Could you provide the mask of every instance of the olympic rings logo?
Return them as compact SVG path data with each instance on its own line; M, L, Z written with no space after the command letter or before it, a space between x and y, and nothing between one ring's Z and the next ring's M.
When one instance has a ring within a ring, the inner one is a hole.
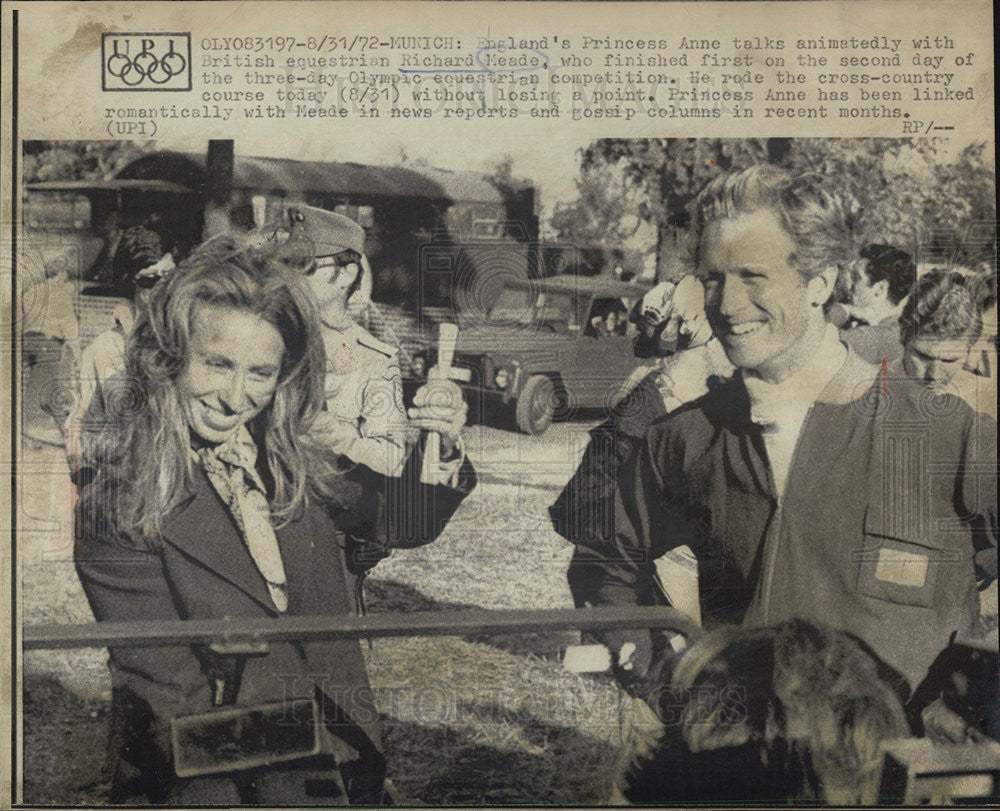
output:
M131 39L126 35L112 35L111 52L104 63L105 79L113 76L123 87L106 89L123 89L136 88L145 82L163 87L176 77L182 77L187 80L185 89L189 89L189 58L177 47L177 39L181 37L189 54L189 34L143 36L137 39ZM167 48L166 53L162 53L163 46Z

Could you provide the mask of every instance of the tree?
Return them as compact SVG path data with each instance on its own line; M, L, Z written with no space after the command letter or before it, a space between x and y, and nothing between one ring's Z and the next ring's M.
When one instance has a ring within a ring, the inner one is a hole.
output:
M506 153L501 159L486 161L484 165L486 176L496 185L501 188L513 188L530 184L530 180L526 178L515 178L514 171L514 159L512 155Z
M569 243L588 255L588 249L599 249L598 267L588 268L588 272L601 272L603 265L612 266L619 265L634 273L641 273L653 246L636 245L635 238L646 221L644 195L624 176L619 167L603 165L582 173L576 184L579 198L567 203L557 203L547 225L558 241Z
M580 195L577 201L558 207L552 221L557 230L602 229L609 239L617 239L634 216L657 226L658 271L661 276L679 272L683 261L683 234L687 220L686 207L705 184L723 171L744 169L761 162L770 162L796 172L816 172L851 193L860 203L865 232L858 235L859 242L874 241L889 243L917 253L939 245L945 231L951 230L960 256L970 248L961 244L974 231L991 233L996 218L994 173L983 144L970 145L952 157L943 139L856 139L600 139L581 153ZM622 173L627 189L620 194L603 180L612 170ZM984 247L981 235L975 250L992 255L993 239Z
M514 158L507 153L499 160L485 162L485 176L494 187L500 192L504 202L504 218L506 235L516 240L533 244L537 243L539 225L536 210L535 189L531 179L523 176L516 176L514 169Z
M567 203L557 203L550 218L549 226L557 233L559 239L587 244L617 247L634 235L642 223L645 210L644 195L623 174L619 168L605 164L596 166L582 173L576 184L579 198Z
M155 142L105 141L25 141L23 145L24 161L24 183L60 180L77 180L92 181L109 179L123 167L140 156L155 149Z
M768 159L767 142L762 139L667 139L602 139L595 142L582 153L581 168L584 172L602 164L620 164L627 179L646 193L645 216L664 223L681 212L687 204L708 181L722 172L747 167Z
M655 225L657 236L655 250L658 277L669 277L679 273L682 262L679 230L686 225L684 209L700 188L721 172L754 164L768 158L766 141L747 139L599 139L581 152L580 198L573 203L557 208L552 222L562 234L582 229L598 235L604 247L618 247L611 243L630 230L634 233L638 225L636 219ZM621 194L608 182L609 170L617 171L622 179Z

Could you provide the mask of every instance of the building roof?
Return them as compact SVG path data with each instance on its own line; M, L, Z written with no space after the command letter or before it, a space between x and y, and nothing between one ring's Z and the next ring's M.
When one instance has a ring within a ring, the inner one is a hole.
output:
M168 181L152 179L112 179L110 180L68 180L33 182L25 185L29 191L79 192L91 190L115 192L122 191L151 191L181 194L192 194L192 190L185 186Z
M417 197L442 200L498 204L504 201L503 195L485 176L472 172L449 171L432 167L376 166L346 162L304 161L281 158L235 156L233 171L233 188L294 193L343 194L357 196L388 197ZM158 168L177 167L178 163L188 164L189 170L182 176L190 176L195 169L204 176L206 157L200 154L163 151L144 156L125 167L118 175L123 178L156 176Z

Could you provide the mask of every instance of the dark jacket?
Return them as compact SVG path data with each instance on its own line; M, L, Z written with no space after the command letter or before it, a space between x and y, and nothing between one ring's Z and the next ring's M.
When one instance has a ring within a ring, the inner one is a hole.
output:
M162 540L151 549L138 549L85 533L78 548L77 568L96 619L109 621L240 618L250 630L255 620L279 616L263 581L230 514L199 467L187 498L164 522ZM351 503L323 509L315 503L276 533L285 567L289 594L288 616L353 613L356 573L373 564L391 546L416 546L434 540L476 480L471 464L464 462L460 490L419 484L420 458L415 452L400 479L386 479L360 467L351 472ZM113 722L114 800L123 803L143 791L153 802L238 803L266 797L268 802L307 802L303 794L268 795L259 784L268 774L255 776L251 800L244 785L235 795L227 776L181 780L174 777L169 744L169 719L174 716L208 711L213 705L212 677L218 661L203 645L172 646L110 649L110 664L114 693ZM272 642L266 655L248 657L233 701L241 706L316 694L328 704L328 728L353 751L362 781L379 787L385 767L378 749L377 716L359 641L332 639L324 642ZM322 765L311 773L312 788L332 783ZM339 789L307 796L331 798ZM359 562L357 551L375 552Z
M654 424L619 476L615 507L615 537L598 562L588 561L595 584L592 602L620 604L656 602L652 560L686 543L698 559L702 615L708 619L766 625L796 617L823 622L858 637L915 686L954 632L966 626L977 613L976 579L996 577L996 425L953 396L938 397L914 380L887 377L851 354L806 416L779 507L760 429L749 420L749 399L739 377Z
M903 349L897 316L891 316L874 325L864 324L840 331L840 337L860 358L869 363L879 365L884 364L889 365L898 363L903 358Z
M613 534L613 505L615 482L621 465L632 455L650 425L666 413L663 398L655 383L657 375L654 371L641 381L612 411L610 417L589 431L589 441L577 469L548 511L552 524L557 533L573 544L601 548Z

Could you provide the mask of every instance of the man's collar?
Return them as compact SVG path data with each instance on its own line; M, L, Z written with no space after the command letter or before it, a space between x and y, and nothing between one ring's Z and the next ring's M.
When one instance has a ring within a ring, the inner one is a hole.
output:
M896 305L888 312L880 317L874 316L870 319L853 314L852 317L859 321L861 326L888 326L896 323L901 315L906 303L906 297L900 303Z
M880 367L866 361L840 340L835 326L829 325L838 343L846 352L838 368L829 369L825 386L816 393L806 408L814 404L833 405L845 405L863 401L878 381ZM753 426L751 398L746 385L744 372L739 369L732 379L710 392L699 401L710 421L736 433L742 433ZM683 406L678 410L683 412L687 408ZM836 358L831 365L836 368ZM824 344L828 340L824 333Z
M741 370L740 376L749 396L752 420L758 423L769 423L791 418L812 406L831 381L843 364L847 354L845 346L840 342L837 329L827 324L817 350L801 369L779 383L768 383L749 370Z

